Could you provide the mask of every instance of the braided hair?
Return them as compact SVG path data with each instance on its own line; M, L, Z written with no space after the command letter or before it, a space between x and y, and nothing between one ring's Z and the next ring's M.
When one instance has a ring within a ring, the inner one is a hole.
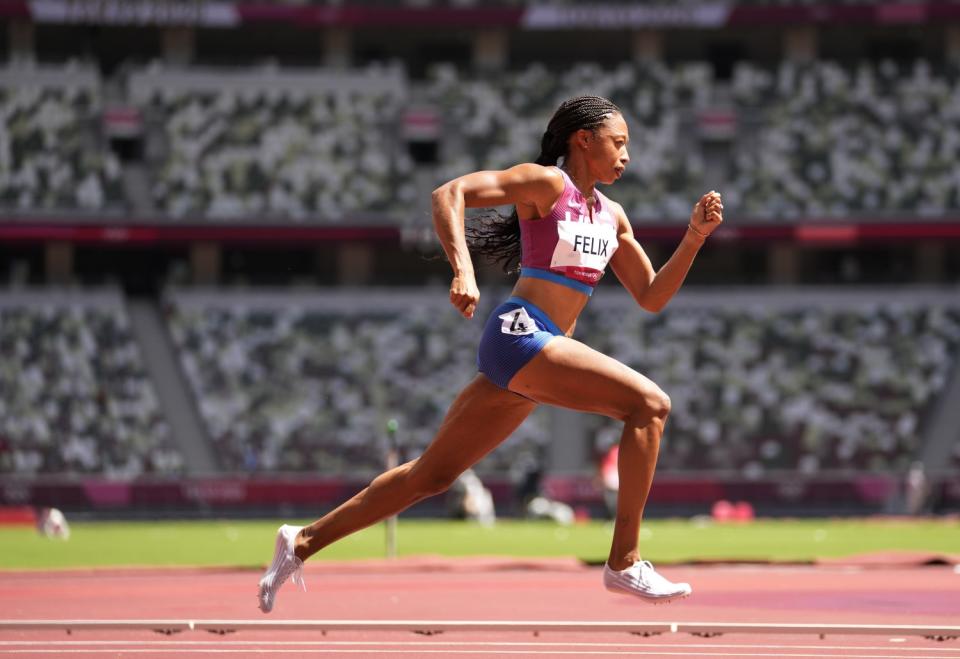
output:
M581 129L595 130L612 114L622 112L613 102L599 96L579 96L564 101L554 113L541 139L540 152L534 163L545 166L555 166L560 158L568 156L569 136ZM518 272L521 255L520 227L518 214L515 207L510 216L505 216L493 209L487 209L471 217L467 222L465 229L467 241L472 250L482 255L488 262L501 264L507 274Z

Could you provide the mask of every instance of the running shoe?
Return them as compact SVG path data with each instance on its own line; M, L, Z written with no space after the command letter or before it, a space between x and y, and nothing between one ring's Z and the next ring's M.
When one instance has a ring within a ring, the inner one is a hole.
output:
M305 583L302 576L303 562L294 554L295 538L302 527L283 525L277 531L274 557L270 565L259 582L258 606L263 613L269 613L273 609L277 592L287 579L292 576L292 581L302 587L306 591Z
M605 564L603 572L603 582L606 589L612 592L631 595L652 603L664 603L691 595L692 587L687 583L675 583L671 582L658 573L649 561L638 561L624 571L615 571Z

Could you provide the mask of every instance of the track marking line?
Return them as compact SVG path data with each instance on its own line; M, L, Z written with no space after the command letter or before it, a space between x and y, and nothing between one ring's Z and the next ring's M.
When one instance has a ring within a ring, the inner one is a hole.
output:
M903 659L903 655L863 654L786 653L750 652L724 653L712 652L621 650L580 650L574 651L552 650L515 650L500 654L558 656L562 655L585 656L629 655L634 656L694 656L717 657L791 657L839 659ZM181 654L304 654L304 649L202 649L169 648L164 649L112 648L111 652L134 654L152 653L157 654L176 653ZM387 649L381 650L367 649L319 648L306 651L311 654L328 654L332 653L349 654L439 654L488 655L490 650L470 650L416 649L407 650ZM85 654L102 653L102 649L58 649L0 650L0 654ZM942 659L942 655L913 655L910 659Z
M655 648L730 649L760 649L770 646L753 644L713 643L686 643L679 639L677 643L652 643L641 639L619 642L495 641L452 641L446 640L424 641L310 641L198 640L152 640L104 640L0 641L0 647L23 647L40 646L69 648L127 646L171 648L195 646L223 648L231 646L241 648L252 646L271 647L356 647L360 648L381 646L400 647L482 647L499 648L503 647L534 648L564 647L591 648L627 648L642 645L642 649ZM915 647L892 648L885 646L803 645L785 644L780 646L792 650L838 650L910 652L919 649ZM954 653L960 655L960 647L954 648L922 648L922 652Z
M648 632L723 633L873 635L960 635L960 625L922 625L802 623L741 623L701 621L669 622L547 620L359 620L355 619L299 620L255 620L117 619L111 620L71 619L22 620L0 620L0 630L49 630L53 629L96 630L220 630L345 631L385 632L390 631L473 631L496 632L516 631L545 632L552 631L575 632Z

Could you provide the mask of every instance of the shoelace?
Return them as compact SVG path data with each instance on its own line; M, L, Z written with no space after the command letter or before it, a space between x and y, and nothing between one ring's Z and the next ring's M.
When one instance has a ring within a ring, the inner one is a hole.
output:
M636 561L631 567L636 569L629 569L630 574L636 577L639 582L646 586L654 586L654 582L660 581L660 585L673 585L656 571L651 562L647 560Z
M640 568L639 572L641 580L646 584L650 586L654 586L654 582L659 582L660 586L673 586L672 582L670 582L664 577L657 572L650 561L645 560L638 562Z

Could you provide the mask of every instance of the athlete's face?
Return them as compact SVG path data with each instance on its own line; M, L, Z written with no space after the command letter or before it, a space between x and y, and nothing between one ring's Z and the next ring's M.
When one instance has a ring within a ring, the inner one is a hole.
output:
M585 136L586 158L592 174L599 183L609 184L620 178L629 161L627 146L629 142L629 132L624 118L618 113L614 113L602 124L592 131L584 131L590 134Z

